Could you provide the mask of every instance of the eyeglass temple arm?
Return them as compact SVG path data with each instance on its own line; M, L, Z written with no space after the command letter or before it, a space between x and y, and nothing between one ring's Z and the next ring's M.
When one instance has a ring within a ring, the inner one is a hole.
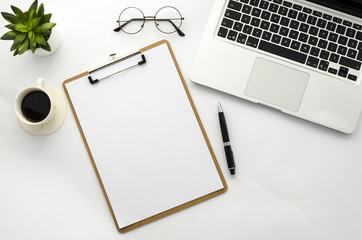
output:
M133 21L144 21L144 18L133 18L135 19L131 19L124 23L118 27L113 30L116 32L118 32L129 23ZM118 20L117 22L119 22Z
M157 19L157 21L167 21L171 23L176 30L179 35L181 36L185 36L185 34L179 29L180 28L176 26L171 19ZM184 20L184 18L181 18L181 20Z

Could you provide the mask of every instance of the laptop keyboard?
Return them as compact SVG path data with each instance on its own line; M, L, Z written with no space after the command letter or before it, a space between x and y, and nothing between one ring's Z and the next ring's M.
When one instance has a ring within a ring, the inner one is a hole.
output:
M352 81L356 81L359 77L361 72L362 52L362 26L358 24L297 4L281 0L230 0L222 18L218 31L218 36L253 49L257 49L306 65L311 68Z

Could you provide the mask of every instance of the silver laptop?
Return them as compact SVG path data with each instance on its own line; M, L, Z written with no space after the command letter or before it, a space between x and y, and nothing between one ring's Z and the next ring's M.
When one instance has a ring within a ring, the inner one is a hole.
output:
M262 105L277 109L283 112L347 133L352 133L357 126L362 104L362 75L361 71L362 53L362 0L316 0L310 1L294 0L215 0L209 19L190 74L192 81Z

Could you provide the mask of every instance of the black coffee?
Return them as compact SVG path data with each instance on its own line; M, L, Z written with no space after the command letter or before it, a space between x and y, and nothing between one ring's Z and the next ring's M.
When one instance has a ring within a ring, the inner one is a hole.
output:
M27 94L23 99L21 104L21 108L23 116L29 121L32 122L39 122L45 119L48 115L49 114L51 105L50 100L48 96L45 92L38 90L37 91L33 91Z

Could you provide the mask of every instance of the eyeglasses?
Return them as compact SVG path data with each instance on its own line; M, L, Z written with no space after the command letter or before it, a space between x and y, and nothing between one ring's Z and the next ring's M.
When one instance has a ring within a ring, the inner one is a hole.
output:
M159 31L166 34L170 34L176 32L181 36L186 36L180 29L182 22L184 19L179 11L175 8L171 6L166 6L161 8L156 12L155 16L145 16L141 10L135 7L130 7L126 8L121 12L117 21L116 21L120 26L114 29L115 33L116 32L122 31L128 34L135 34L141 31L146 21L154 21L155 25Z

